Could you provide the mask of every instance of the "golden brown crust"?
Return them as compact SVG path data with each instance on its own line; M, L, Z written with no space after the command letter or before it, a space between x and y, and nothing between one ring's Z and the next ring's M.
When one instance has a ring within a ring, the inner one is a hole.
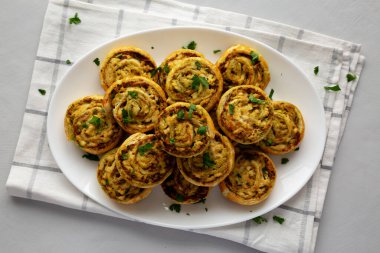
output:
M223 88L223 79L219 71L211 62L204 58L198 57L191 57L180 61L176 61L176 65L169 72L165 85L165 90L168 96L167 102L170 104L177 102L185 102L203 106L207 111L211 110L220 98Z
M219 184L220 189L223 196L232 201L242 205L252 205L257 204L265 200L270 194L274 186L276 179L276 169L272 160L265 153L245 150L237 155L235 162L235 166L233 170L225 180Z
M156 74L157 74L156 81L164 90L166 81L168 74L173 67L177 65L178 61L180 61L186 58L193 57L200 57L204 58L203 54L197 51L188 49L179 49L169 54L160 65L159 70Z
M247 46L243 45L234 45L226 50L221 56L216 63L216 65L222 74L224 81L224 91L236 86L243 85L253 85L257 86L262 89L265 89L270 80L270 74L267 62L261 54L255 50Z
M115 148L103 155L99 162L97 170L97 176L98 182L101 186L104 192L112 199L120 203L127 204L131 204L140 201L148 196L151 192L151 188L140 188L132 186L126 179L121 176L117 169L115 165L115 155L118 148Z
M139 132L146 132L152 130L157 122L160 113L166 106L166 97L164 92L157 83L144 77L131 77L133 78L128 78L117 81L107 90L103 103L107 111L111 111L117 123L127 132L131 134Z
M67 139L75 142L82 150L91 154L102 154L114 148L119 142L123 135L123 131L114 120L111 114L106 112L102 105L103 96L96 95L92 96L87 96L75 101L69 105L64 118L64 128Z
M258 144L263 151L272 154L284 154L293 151L298 147L302 140L304 135L305 130L305 126L304 122L303 117L299 109L294 105L288 102L280 101L273 101L274 113L274 117L273 124L270 131L263 140L258 143Z
M178 167L185 179L195 185L202 186L211 187L215 186L225 179L232 170L234 166L235 154L234 148L228 138L218 133L215 134L215 139L211 141L209 146L205 152L199 155L189 158L177 158Z
M217 108L217 118L219 126L230 139L242 144L251 144L256 143L265 137L271 128L273 119L273 108L271 100L267 96L264 91L257 87L249 85L244 85L240 86L237 86L230 89L222 96Z
M215 134L215 130L214 125L207 111L202 106L180 102L169 106L160 114L159 121L155 128L155 132L162 144L162 148L168 153L174 156L188 158L199 154L205 151Z
M172 158L162 150L156 137L151 134L147 135L142 133L136 133L127 138L119 148L116 154L116 166L120 174L134 186L142 188L150 188L162 183L172 172Z
M156 69L156 64L153 58L145 51L139 48L131 46L126 46L113 49L107 54L106 58L102 61L100 69L100 78L102 87L106 91L115 81L130 77L137 76L143 76L151 79L151 72Z
M177 168L173 168L173 172L161 185L161 186L165 194L177 203L182 204L190 204L197 203L201 201L207 197L209 191L208 187L197 186L187 181L179 171Z

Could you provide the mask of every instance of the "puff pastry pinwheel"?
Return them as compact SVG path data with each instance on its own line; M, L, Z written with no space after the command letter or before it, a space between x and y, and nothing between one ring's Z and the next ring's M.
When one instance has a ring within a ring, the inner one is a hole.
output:
M130 46L125 46L127 47L122 47L111 50L101 64L100 71L100 78L102 87L106 91L115 81L129 77L138 76L143 76L151 79L152 73L156 68L156 64L153 58L145 51L139 48Z
M305 126L304 122L303 117L299 109L294 105L288 102L280 101L273 101L274 113L274 117L273 124L269 132L263 140L258 143L259 147L265 152L276 155L280 154L284 154L292 151L296 149L299 145L303 138L305 130Z
M208 187L197 186L187 181L179 171L177 168L173 168L173 172L161 185L161 186L165 194L177 203L182 204L190 204L197 203L201 201L207 197L210 188Z
M115 159L116 159L116 166L121 176L131 183L134 186L142 188L151 188L161 183L171 174L173 166L172 162L174 159L161 149L156 137L152 134L135 133L127 138L118 149Z
M242 205L252 205L257 204L265 200L270 194L274 186L276 179L276 169L272 160L264 153L256 151L251 151L245 150L237 155L235 162L235 166L233 170L224 181L219 184L220 189L223 196L232 201Z
M103 96L97 95L87 96L77 100L70 104L67 109L64 120L64 128L67 139L73 141L84 151L96 155L104 153L115 147L121 139L123 135L123 131L114 120L111 114L107 113L103 106L102 107Z
M189 158L177 158L178 167L185 179L195 185L202 186L211 187L215 186L225 179L232 170L234 166L235 155L234 148L228 138L218 133L215 134L215 139L211 141L207 150L202 154Z
M214 138L215 132L214 124L207 111L202 106L181 102L168 106L160 115L158 123L154 131L162 143L162 148L168 153L174 156L188 158L200 154L206 150L210 142Z
M115 155L118 148L115 148L103 155L99 162L97 170L97 179L103 190L110 198L118 202L125 204L130 204L135 203L147 197L151 192L151 188L140 188L132 186L126 179L121 176L117 169L115 165Z
M217 118L219 126L228 137L238 143L245 144L251 144L256 143L265 137L270 130L272 125L274 112L271 100L267 96L264 91L257 87L249 85L243 85L241 86L237 86L230 89L222 96L217 108Z
M211 110L218 101L221 95L223 88L223 79L220 72L211 62L204 58L198 57L192 57L179 61L177 61L175 66L170 70L165 84L165 88L168 98L167 102L170 104L177 102L186 102L203 106L207 111Z
M264 90L270 80L270 74L267 62L261 54L255 50L247 46L243 45L236 45L227 49L221 56L216 63L216 65L222 74L224 81L224 89L225 91L232 87L240 85L254 85L259 87Z
M117 81L108 89L104 98L104 106L107 111L111 111L118 124L127 132L131 134L139 132L146 132L152 130L157 122L160 113L166 106L166 100L165 93L157 83L145 77L131 77L133 78L128 78Z
M189 49L180 49L175 51L168 55L160 65L156 74L158 74L157 75L156 79L158 84L164 89L165 85L168 74L173 67L177 65L178 61L180 61L186 58L193 57L202 57L203 59L204 55L203 54L197 51Z

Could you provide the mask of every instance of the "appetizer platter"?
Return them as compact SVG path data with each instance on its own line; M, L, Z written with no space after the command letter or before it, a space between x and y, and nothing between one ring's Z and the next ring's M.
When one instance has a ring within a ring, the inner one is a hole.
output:
M284 56L266 45L246 37L220 30L194 27L180 27L146 31L119 38L102 45L87 54L75 63L59 83L51 100L48 115L47 128L49 145L55 159L68 180L83 193L98 203L120 215L143 222L160 226L189 229L223 226L251 219L274 209L296 194L309 180L316 168L323 151L326 133L323 108L316 92L303 72Z

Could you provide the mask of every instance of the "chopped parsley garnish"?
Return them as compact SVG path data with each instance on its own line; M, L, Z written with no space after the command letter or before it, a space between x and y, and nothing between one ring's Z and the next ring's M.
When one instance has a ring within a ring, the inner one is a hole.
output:
M128 95L132 97L133 98L137 98L138 94L136 91L128 91Z
M82 126L82 128L88 128L88 124L86 123L84 123L80 126Z
M88 153L83 155L82 154L82 158L85 158L89 160L95 161L99 161L99 157L96 155L91 154Z
M177 193L176 196L176 201L181 202L185 201L184 200L184 196L181 194Z
M190 104L188 115L188 119L192 119L192 115L193 113L196 109L196 105L192 104Z
M284 224L282 223L286 220L284 218L277 216L273 216L273 220L279 223L280 224Z
M294 150L297 151L301 148L298 147Z
M319 66L315 66L317 67L314 67L314 73L316 76L319 72Z
M99 127L101 123L101 119L95 116L91 116L93 117L90 119L88 123L89 123L95 126L95 127Z
M161 71L161 67L160 66L155 69L152 69L150 72L151 77L153 77L158 73L156 72Z
M44 89L38 89L39 93L44 96L46 94L46 90Z
M267 219L261 216L257 216L259 217L256 217L252 219L255 223L260 224L262 224L264 221L266 224L267 220Z
M177 114L177 118L180 119L184 119L185 117L185 113L183 109L180 109Z
M252 64L256 64L257 61L258 63L259 57L260 56L253 51L250 52L250 53Z
M109 181L107 177L105 180L105 184L103 185L109 185Z
M201 83L204 87L208 89L209 88L209 84L206 78L204 77L199 77Z
M234 105L233 104L229 104L229 114L232 115L234 114Z
M337 84L333 86L325 86L324 88L325 90L336 91L340 91L341 90L339 84Z
M207 151L205 154L204 152L203 158L203 162L204 166L208 167L212 167L216 165L216 164L211 158L209 153Z
M170 140L169 140L171 144L174 144L175 143L175 139L174 138L170 138Z
M192 41L187 45L187 49L195 50L195 49L197 45L198 44L194 41Z
M122 153L122 158L123 160L127 160L129 158L129 154L127 153Z
M357 76L356 75L352 73L348 73L346 76L347 80L347 82L350 82L356 80Z
M65 63L69 65L73 64L72 63L68 58Z
M170 210L173 211L177 212L178 214L181 210L181 205L179 204L171 204L169 207Z
M209 88L209 84L206 78L204 77L199 77L198 75L194 75L192 79L193 81L191 85L192 89L197 90L200 84L206 88Z
M254 94L250 94L249 97L249 101L253 103L261 104L265 104L265 101L260 99L257 99L257 98L252 95Z
M269 97L272 101L272 97L274 93L274 91L275 90L271 89L269 95Z
M285 164L289 162L289 159L287 158L282 158L281 160L281 164Z
M264 177L264 178L268 177L268 173L269 173L267 168L265 167L263 168L262 169L262 173Z
M131 119L128 114L126 110L123 108L122 111L122 116L123 122L124 124L128 124L131 120Z
M214 50L213 53L216 54L222 51L218 49L216 50Z
M70 17L69 20L69 24L73 24L77 25L81 23L81 19L78 17L78 13L75 13L74 17Z
M265 141L265 142L267 146L271 146L273 143L274 142L270 139L268 140Z
M166 73L167 75L170 71L168 64L165 64L163 68L163 69Z
M197 131L198 134L203 135L205 134L207 130L207 126L200 126Z
M100 62L99 58L96 58L92 61L98 66L99 66Z
M144 155L147 151L153 148L153 143L145 143L147 144L138 147L138 151L140 155Z
M199 61L195 61L195 63L197 70L200 70L202 66L200 62Z
M206 198L202 198L199 202L196 203L201 203L205 204L206 200Z

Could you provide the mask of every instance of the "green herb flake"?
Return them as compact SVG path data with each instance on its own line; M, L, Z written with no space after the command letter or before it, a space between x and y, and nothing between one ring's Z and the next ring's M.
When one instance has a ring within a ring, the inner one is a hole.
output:
M285 164L289 162L289 159L287 158L282 158L281 160L281 164Z
M122 160L127 160L129 158L129 154L127 153L122 153Z
M284 224L282 223L286 220L285 219L279 216L273 216L273 220L279 223L280 224Z
M100 65L100 61L99 58L95 58L93 61L98 67Z
M177 118L180 119L184 119L185 117L185 113L183 109L180 109L177 113Z
M175 139L174 138L170 138L169 142L170 140L170 144L174 144L175 143Z
M259 55L257 54L253 51L250 52L250 53L252 64L256 64L259 60Z
M105 186L109 185L109 181L107 177L105 180L105 184L103 185L107 185Z
M204 77L199 77L201 83L207 90L209 88L209 84L206 78Z
M153 148L153 143L145 143L147 144L138 147L138 151L140 155L144 155L147 151Z
M229 104L229 114L232 115L234 114L234 105L233 104Z
M265 222L266 223L267 223L267 219L261 216L259 216L252 219L256 224L261 224Z
M39 93L44 96L46 94L46 90L44 89L38 89Z
M164 70L167 75L170 71L168 64L165 64L163 68L163 70Z
M294 150L297 151L301 148L298 147Z
M160 66L155 69L152 69L150 72L151 77L154 77L157 73L157 72L161 71L161 67Z
M180 213L181 209L181 205L179 204L171 204L169 207L170 211L174 211L178 213Z
M319 66L315 66L314 69L314 73L316 76L319 72Z
M346 75L347 81L348 82L350 82L356 80L357 76L354 74L350 72Z
M267 146L272 146L273 142L270 138L269 140L266 140L265 143Z
M200 70L202 66L200 62L199 61L195 61L195 63L197 70Z
M99 157L96 155L87 153L87 154L82 155L82 158L86 158L86 159L94 161L99 161Z
M334 91L340 91L341 89L339 85L340 84L337 84L333 86L325 86L324 88L325 90Z
M137 99L138 93L136 91L128 91L128 95L135 99L136 97Z
M266 178L267 178L269 173L267 168L265 167L263 168L262 169L262 173L265 179Z
M214 50L213 53L216 54L222 51L218 49L216 50Z
M68 58L65 62L67 65L71 65L72 63Z
M128 114L126 110L123 108L122 111L122 116L123 122L124 124L128 124L131 120L131 119Z
M207 151L205 154L204 152L203 158L203 162L204 166L208 167L212 167L216 165L216 164L211 158L209 153Z
M177 193L176 196L176 201L181 202L185 201L184 200L184 196L181 194Z
M205 134L207 130L207 126L200 126L197 131L198 134L203 135Z
M265 101L260 99L257 99L257 98L252 95L254 94L250 94L249 97L249 101L253 103L261 104L265 104Z
M89 127L87 123L84 123L80 126L83 128L88 128Z
M200 80L198 75L194 75L192 78L192 82L193 81L191 85L191 88L195 90L198 90L198 88L200 84Z
M187 45L187 49L195 50L197 45L198 44L194 41L192 41Z
M75 13L74 17L70 17L69 20L69 24L73 24L77 25L81 23L81 19L78 17L78 13Z
M95 127L99 127L101 123L101 119L95 116L91 116L93 117L90 119L88 123L89 123L95 126Z
M188 115L188 119L192 119L192 115L193 113L196 109L196 105L192 104L190 104Z
M275 90L271 89L269 94L269 98L272 100L274 99L272 99L274 92L274 91Z

